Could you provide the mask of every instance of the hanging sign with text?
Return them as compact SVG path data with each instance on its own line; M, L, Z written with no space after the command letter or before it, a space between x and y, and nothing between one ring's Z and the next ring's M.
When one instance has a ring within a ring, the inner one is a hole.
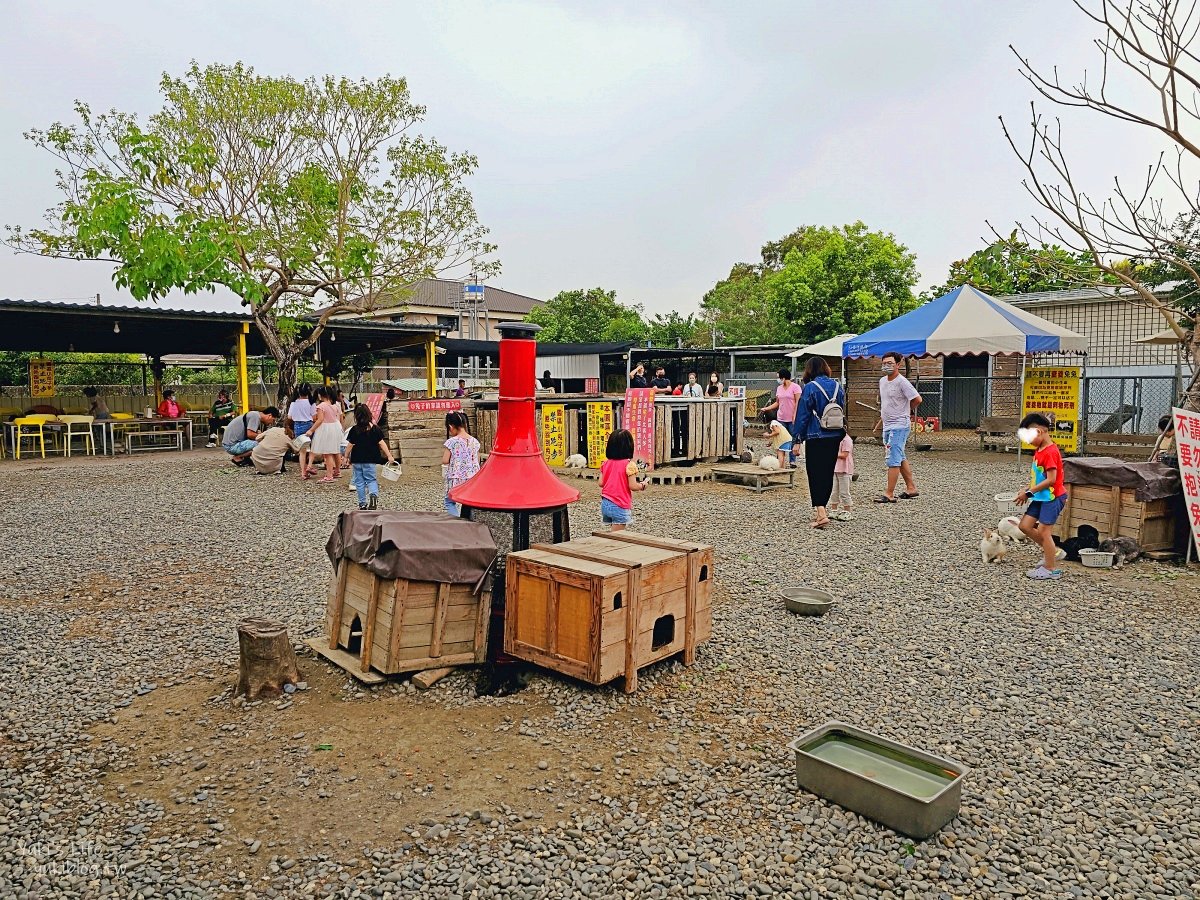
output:
M648 469L654 469L655 427L655 391L651 389L631 388L626 393L622 422L624 428L633 434L635 446L635 457L645 462Z
M409 412L415 412L458 411L462 409L462 402L458 399L427 399L423 400L413 400L407 401L407 408Z
M1052 423L1050 434L1063 453L1077 453L1079 446L1079 415L1080 371L1078 367L1030 368L1025 374L1023 389L1022 416L1035 412L1045 414ZM1033 450L1028 444L1022 449Z
M612 402L590 402L586 404L587 414L587 452L589 468L598 469L606 458L606 450L609 437L614 429L614 414Z
M565 417L567 416L565 406L558 404L546 404L541 407L541 436L543 457L548 465L555 466L565 466L567 454Z
M31 396L35 398L55 397L55 377L54 362L48 359L40 358L35 358L29 360L29 375Z

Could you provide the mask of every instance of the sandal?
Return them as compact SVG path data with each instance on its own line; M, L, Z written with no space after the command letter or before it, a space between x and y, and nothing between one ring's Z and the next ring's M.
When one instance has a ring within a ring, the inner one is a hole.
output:
M830 524L831 520L828 518L826 518L821 520L810 523L810 526L814 529L818 529L823 530L826 526Z
M873 500L874 503L879 504L893 504L899 502L895 499L881 494Z
M902 499L915 499L921 496L919 492L910 493L906 491L899 493L899 497Z
M332 483L336 481L336 479L329 476L323 478L317 483Z

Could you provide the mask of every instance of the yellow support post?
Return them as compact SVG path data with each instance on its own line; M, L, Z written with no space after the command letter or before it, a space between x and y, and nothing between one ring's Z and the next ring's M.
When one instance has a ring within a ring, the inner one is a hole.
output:
M428 394L430 398L436 397L437 384L436 375L436 337L427 340L425 344Z
M237 350L238 360L238 383L239 401L242 414L250 412L247 352L246 337L249 333L249 323L243 323L241 332L238 336L238 346Z

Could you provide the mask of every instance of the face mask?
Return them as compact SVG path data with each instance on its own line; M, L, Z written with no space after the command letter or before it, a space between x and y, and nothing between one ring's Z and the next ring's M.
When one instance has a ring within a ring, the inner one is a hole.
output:
M778 378L777 381L780 385L784 384L784 379L782 378Z
M1034 441L1038 436L1038 432L1036 428L1017 428L1017 436L1022 443L1032 445Z
M713 383L717 383L718 380L716 376L712 376L709 380Z
M689 384L693 384L697 382L695 376L689 376Z
M894 365L890 364L884 364L881 368L882 372L886 374L892 373L895 369Z

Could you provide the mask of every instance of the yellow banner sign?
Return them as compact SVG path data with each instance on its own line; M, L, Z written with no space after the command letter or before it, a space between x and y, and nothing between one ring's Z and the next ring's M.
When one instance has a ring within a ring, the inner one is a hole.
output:
M1035 412L1044 414L1052 422L1050 433L1054 441L1064 453L1078 453L1080 420L1079 411L1080 385L1080 369L1076 367L1040 367L1026 370L1023 389L1022 416ZM1023 449L1032 449L1027 444Z
M598 469L606 458L606 448L608 439L614 428L614 419L613 406L612 402L588 402L587 407L587 426L588 464L589 468Z
M565 416L565 406L558 404L546 404L541 407L542 435L542 448L543 456L547 464L553 466L565 466L567 455Z
M29 360L29 373L31 396L37 398L55 397L55 377L54 362L48 359L40 358L35 358Z

